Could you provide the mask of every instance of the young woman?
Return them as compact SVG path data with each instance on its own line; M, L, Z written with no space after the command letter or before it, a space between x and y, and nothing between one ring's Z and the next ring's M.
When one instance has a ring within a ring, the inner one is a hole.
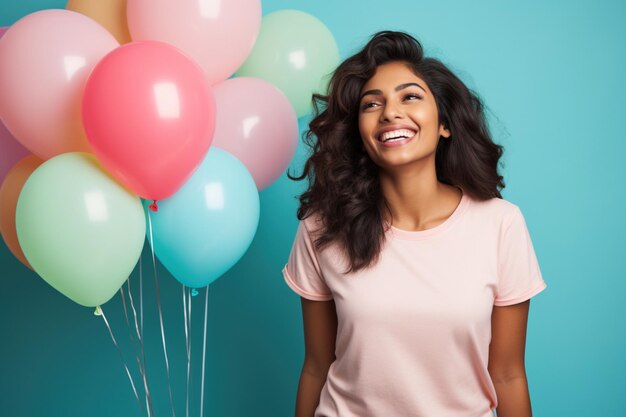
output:
M315 95L316 113L306 139L313 152L296 181L308 177L309 187L300 197L299 224L289 259L282 272L287 284L301 296L306 352L298 389L296 417L422 417L441 416L488 417L496 410L499 417L531 417L531 408L524 362L526 328L530 298L546 288L521 210L514 204L502 199L503 178L498 174L498 163L503 151L490 137L480 100L440 60L424 57L420 43L407 33L386 31L375 34L366 46L339 66L332 77L327 96Z

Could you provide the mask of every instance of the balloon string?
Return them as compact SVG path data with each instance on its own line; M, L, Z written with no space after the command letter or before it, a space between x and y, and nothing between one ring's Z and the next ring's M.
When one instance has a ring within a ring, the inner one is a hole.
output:
M163 347L165 359L167 380L172 414L175 417L175 413L174 409L172 393L170 379L170 374L168 357L167 352L163 321L161 304L160 299L160 294L157 275L156 264L154 249L154 245L152 225L150 212L148 212L149 235L150 241L151 250L155 284L157 302L162 340Z
M205 371L206 345L207 327L208 304L209 286L207 284L206 290L205 301L204 324L204 336L203 343L202 364L202 368L201 391L200 414L200 417L204 416L203 415L204 395Z
M129 284L128 289L129 300L133 314L135 331L138 339L140 348L143 366L143 374L142 372L143 379L144 389L146 397L146 407L149 411L149 417L154 416L154 413L151 398L149 387L147 380L148 379L147 374L146 364L145 353L142 334L139 329L137 318L137 314L134 303L131 290ZM140 259L140 267L141 265L141 257Z
M140 361L139 356L137 353L137 342L135 342L131 328L125 296L123 289L123 285L120 289L120 293L123 305L124 313L128 331L130 339L134 349L137 363L140 374L143 376L144 370L144 366ZM131 295L130 288L130 276L127 281L129 296Z
M187 355L189 354L189 349L188 328L187 308L186 297L186 286L182 285L183 307L184 323L185 339L185 343Z
M124 293L124 285L120 289L120 293L123 305L127 327L135 355L135 357L139 372L143 380L144 384L144 393L146 396L146 409L148 409L148 416L150 417L151 415L148 405L147 397L148 395L148 391L146 388L145 364L141 362L139 355L137 352L138 350L137 344L138 344L133 336L130 323L128 316L128 312L127 305ZM130 276L127 282L129 297L132 297L130 287Z
M189 385L190 363L190 351L188 329L188 324L187 303L186 288L184 284L182 287L183 303L184 323L185 337L185 341L187 357L187 368L186 391L186 401L185 403L186 417L189 417Z
M125 320L128 328L131 341L134 341L132 334L130 331L130 326L125 298L123 290L123 285L120 289L120 293L123 305L124 312L125 316Z
M142 257L140 254L139 263L139 276L140 280L139 284L140 298L139 302L140 310L140 334L142 338L143 336L143 284L142 263ZM131 300L132 302L132 297Z
M140 300L139 298L140 318L140 331L137 332L139 338L142 351L142 357L145 364L145 357L142 340L143 336L143 284L142 261L142 256L140 253L139 264L139 292ZM144 386L147 394L146 399L146 407L150 403L151 408L151 399L149 399L149 391L147 388L147 384L148 383L144 382ZM137 317L136 312L132 303L132 294L128 293L130 297L135 319L135 325L137 328Z
M188 317L189 325L188 323L189 331L189 358L188 367L189 383L189 387L188 391L191 392L192 378L190 371L191 360L192 346L192 317L191 315L192 311L191 296L188 288L187 295Z
M103 319L106 326L109 332L115 346L121 359L125 369L133 390L136 399L139 407L143 414L144 410L142 406L134 383L128 367L121 351L119 347L113 334L112 330L100 305L96 309L96 315L100 315Z

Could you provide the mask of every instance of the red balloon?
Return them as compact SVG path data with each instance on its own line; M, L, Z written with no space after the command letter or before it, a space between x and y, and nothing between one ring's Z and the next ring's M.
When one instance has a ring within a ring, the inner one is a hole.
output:
M215 100L201 68L176 48L166 43L155 41L142 41L126 44L112 51L97 64L87 80L82 100L82 119L89 143L104 167L129 189L145 199L160 200L169 197L179 189L199 165L210 147L215 126Z

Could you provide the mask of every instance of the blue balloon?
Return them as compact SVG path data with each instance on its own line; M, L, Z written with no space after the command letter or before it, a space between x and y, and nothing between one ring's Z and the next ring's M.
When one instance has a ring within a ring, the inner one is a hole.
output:
M226 272L242 257L249 247L258 228L260 208L259 195L253 178L243 163L229 153L219 148L211 147L200 166L181 188L169 198L158 202L158 212L153 212L148 209L148 202L144 202L144 208L151 221L152 227L153 248L160 261L177 280L188 287L197 288L207 286ZM148 241L150 231L148 227Z

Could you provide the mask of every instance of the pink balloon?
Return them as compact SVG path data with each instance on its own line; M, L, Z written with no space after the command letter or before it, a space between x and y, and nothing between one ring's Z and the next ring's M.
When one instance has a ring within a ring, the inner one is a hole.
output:
M0 40L0 118L18 141L36 155L44 159L63 153L74 151L91 151L83 130L80 114L80 100L87 77L94 66L103 56L120 45L113 36L93 20L81 14L65 10L44 10L27 15L12 25Z
M245 60L252 49L260 30L261 20L261 0L127 0L127 20L132 39L136 41L150 39L167 42L177 47L197 62L203 69L210 85L224 80L234 73Z
M105 56L95 67L86 84L82 106L83 112L83 121L89 142L101 163L128 188L143 198L154 200L160 200L169 197L186 181L203 159L210 146L214 130L215 114L215 104L213 96L200 68L173 46L158 41L144 41L125 44Z
M2 183L7 173L17 162L30 153L30 152L17 141L0 120L0 184ZM0 27L0 39L9 28L10 27Z
M285 171L294 155L298 144L298 124L295 111L286 96L277 88L264 80L247 77L236 77L215 85L213 89L218 109L213 145L223 149L237 157L248 169L252 175L259 190L268 186L273 182Z

